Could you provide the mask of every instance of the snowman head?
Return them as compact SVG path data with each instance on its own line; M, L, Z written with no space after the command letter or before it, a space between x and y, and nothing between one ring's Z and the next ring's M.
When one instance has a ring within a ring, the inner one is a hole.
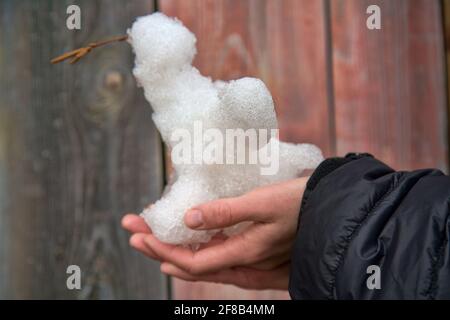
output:
M196 53L196 49L195 45L196 41L194 34L181 24L178 20L169 18L161 13L156 13L151 15L139 18L128 31L129 39L135 52L136 58L136 63L135 74L139 79L141 74L145 74L147 79L149 75L153 75L155 80L161 80L161 77L170 76L174 72L178 72L184 68L191 65L193 59ZM133 39L139 39L139 41L133 41Z

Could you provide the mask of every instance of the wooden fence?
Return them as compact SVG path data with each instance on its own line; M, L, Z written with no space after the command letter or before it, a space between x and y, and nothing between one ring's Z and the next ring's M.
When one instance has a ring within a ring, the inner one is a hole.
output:
M50 66L48 62L55 54L110 35L123 34L135 17L159 10L182 21L197 35L199 53L194 64L204 73L216 79L231 79L243 76L255 76L263 79L274 96L282 139L293 142L310 142L318 144L327 156L342 155L350 151L370 152L397 169L435 167L448 170L447 101L443 6L439 0L170 0L21 1L2 0L0 4L0 298L187 298L287 298L287 293L270 291L260 292L242 290L229 286L168 280L159 273L158 264L143 258L129 248L126 233L120 229L119 222L124 212L136 211L158 198L164 184L164 151L150 117L151 111L131 75L133 57L128 45L117 45L95 52L76 66L62 65ZM65 27L66 7L77 3L83 11L82 31L70 31ZM66 267L76 263L83 271L83 288L77 292L66 289ZM368 30L366 7L375 3L381 7L382 30Z

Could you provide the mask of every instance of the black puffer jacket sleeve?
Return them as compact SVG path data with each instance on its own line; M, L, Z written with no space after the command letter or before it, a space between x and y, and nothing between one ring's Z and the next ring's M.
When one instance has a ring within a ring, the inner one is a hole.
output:
M450 299L450 249L448 240L450 231L449 211L450 195L450 178L438 170L428 169L409 172L395 171L368 154L350 154L343 158L327 159L317 168L309 180L302 202L298 231L293 250L289 291L293 299Z

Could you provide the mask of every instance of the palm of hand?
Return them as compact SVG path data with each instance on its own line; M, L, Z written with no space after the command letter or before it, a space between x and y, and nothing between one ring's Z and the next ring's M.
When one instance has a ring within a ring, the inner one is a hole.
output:
M162 243L153 236L150 229L141 217L133 214L126 215L122 221L123 227L131 233L130 245L147 256L161 262L161 272L189 281L206 281L233 284L243 288L254 289L287 289L290 263L290 254L296 231L301 200L306 183L307 178L300 178L256 189L240 197L216 200L195 207L188 211L185 217L185 222L188 227L198 230L216 229L228 227L244 221L254 222L242 232L229 238L222 235L214 237L209 243L202 245L196 252L184 247Z

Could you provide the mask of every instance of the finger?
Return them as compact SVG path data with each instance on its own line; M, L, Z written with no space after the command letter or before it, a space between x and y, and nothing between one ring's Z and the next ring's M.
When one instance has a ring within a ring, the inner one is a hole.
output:
M276 268L290 261L290 252L286 252L288 253L284 253L277 255L271 257L262 261L252 264L247 265L246 267L247 267L260 270L271 270Z
M213 273L206 275L198 275L200 276L193 275L178 267L168 262L162 262L160 268L161 272L165 274L179 278L183 280L190 281L198 281L219 282L223 283L225 282L221 282L219 278L218 273Z
M214 246L216 246L224 243L228 237L220 235L221 236L214 235L211 239L211 240L206 243L201 243L198 249L199 250L200 250Z
M153 259L157 260L161 260L154 252L152 249L145 245L144 239L147 234L145 233L134 233L130 238L129 242L131 247L132 247L147 256Z
M248 232L228 238L218 245L210 246L195 252L193 252L189 249L178 246L162 243L152 235L147 235L144 240L147 245L159 256L165 261L170 262L187 271L193 274L197 274L208 273L238 265L244 265L254 263L263 259L267 258L268 253L263 251L261 246L248 244L249 242L256 243L260 243L264 239L259 239L252 235L251 227ZM255 233L260 236L265 235L264 230L257 230ZM252 241L248 241L247 236L253 237Z
M193 254L192 250L187 248L175 245L164 243L160 241L152 235L147 235L143 238L143 242L146 247L157 256L161 258L161 261L165 261L177 264L187 269L192 264Z
M252 205L254 201L256 201L255 197L248 195L244 195L239 197L233 198L218 199L194 207L186 212L184 221L187 226L192 229L204 230L207 229L217 229L232 226L238 223L246 221L265 222L270 215L268 210L255 210L256 206Z
M126 214L122 219L121 223L123 228L132 233L151 233L150 229L146 223L143 218L135 214Z
M290 266L290 262L280 266L275 269L269 271L257 270L251 268L241 267L236 270L241 273L242 284L237 285L245 288L245 284L249 288L257 289L260 290L264 289L287 290L289 284Z
M245 289L273 289L286 290L288 285L289 267L287 264L273 270L265 271L257 270L243 267L241 268L227 269L217 272L204 275L193 275L174 265L164 261L161 265L161 272L187 281L200 281L213 282L227 284L232 284Z
M233 198L217 199L194 207L187 211L185 215L185 223L189 228L202 230L205 229L215 229L228 227L244 221L265 222L272 222L279 218L279 214L280 208L284 208L283 212L292 212L298 215L301 196L306 185L307 178L299 178L255 189L241 196Z

